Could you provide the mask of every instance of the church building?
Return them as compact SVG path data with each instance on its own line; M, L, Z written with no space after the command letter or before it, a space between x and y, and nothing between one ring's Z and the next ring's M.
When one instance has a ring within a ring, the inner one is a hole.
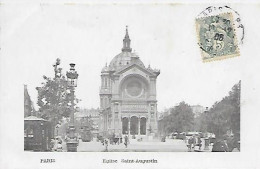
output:
M157 77L160 73L160 71L156 69L152 69L150 66L146 67L140 59L138 55L131 51L131 41L128 34L128 30L126 27L126 33L123 42L123 47L121 53L117 55L111 60L110 64L104 67L101 72L100 102L100 127L99 125L100 134L105 135L114 133L117 134L125 134L139 136L147 136L156 134L158 129L157 101L156 98L156 83Z

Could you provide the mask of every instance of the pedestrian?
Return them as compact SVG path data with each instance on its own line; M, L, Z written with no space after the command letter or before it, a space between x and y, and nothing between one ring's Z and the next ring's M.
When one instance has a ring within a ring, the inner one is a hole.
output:
M229 152L229 147L227 142L227 138L224 138L224 148L225 152Z
M128 142L128 137L126 135L124 138L125 141L124 142L126 148L127 148Z
M114 132L112 135L112 144L116 144L116 140L115 142L116 138L115 140L116 136Z
M106 138L104 142L106 143L104 143L105 145L105 151L108 151L108 140Z
M187 143L188 149L188 151L191 151L193 143L193 138L191 136L188 140L188 145Z
M51 139L50 146L51 151L54 151L55 141L54 139Z
M195 135L193 135L192 140L192 147L194 150L196 143L196 139Z
M101 137L101 141L102 145L105 145L105 138Z
M199 136L198 138L198 142L199 150L201 150L202 142L201 138Z
M227 143L227 141L225 138L224 140L218 139L214 144L212 150L212 152L228 152L229 151Z
M118 144L122 143L122 134L120 132L119 137L119 139Z
M68 137L69 136L65 135L65 138L64 138L66 142L68 141Z
M184 137L184 142L187 143L187 138L185 134Z
M115 138L114 144L115 142L115 146L116 144L119 145L119 134L116 134L114 140Z

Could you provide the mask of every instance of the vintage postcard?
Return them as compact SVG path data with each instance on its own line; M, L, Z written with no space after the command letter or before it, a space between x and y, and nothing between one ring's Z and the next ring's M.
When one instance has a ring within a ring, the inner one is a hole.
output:
M1 120L0 145L2 152L0 156L0 168L22 169L49 168L185 168L246 168L251 169L260 167L256 159L259 153L258 139L259 141L258 109L260 80L258 75L259 69L259 33L260 25L256 19L260 14L260 3L212 3L150 2L97 2L91 1L70 3L58 2L27 2L13 3L3 2L0 6L0 40L1 50L0 61Z

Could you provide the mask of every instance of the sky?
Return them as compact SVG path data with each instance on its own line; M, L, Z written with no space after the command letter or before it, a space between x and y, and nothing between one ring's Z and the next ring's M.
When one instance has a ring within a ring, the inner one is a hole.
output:
M182 5L160 5L156 4L146 5L106 5L82 4L74 5L54 4L30 5L19 4L21 5L10 5L1 11L6 16L2 18L2 36L1 43L6 59L2 59L2 69L11 69L7 78L8 83L16 83L20 86L27 85L29 93L36 107L37 97L36 87L41 85L43 75L54 77L53 65L57 57L61 59L61 65L64 73L69 70L69 63L74 62L79 75L78 86L75 93L82 101L77 105L82 108L99 108L99 98L100 76L102 68L121 52L126 25L127 24L132 48L147 67L150 63L152 68L160 69L161 73L157 79L157 90L158 110L162 111L167 108L174 106L179 102L184 101L191 105L201 105L209 108L217 101L221 100L241 78L241 65L244 64L239 57L207 63L202 62L200 50L197 44L197 38L195 24L195 18L207 5L196 5L192 6ZM184 11L185 15L180 16Z

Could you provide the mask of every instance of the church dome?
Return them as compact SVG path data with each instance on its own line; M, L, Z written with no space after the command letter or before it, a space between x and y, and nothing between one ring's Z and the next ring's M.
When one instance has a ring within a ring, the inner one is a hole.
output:
M116 70L122 67L133 63L137 64L141 66L145 66L144 65L143 63L135 53L127 52L121 52L121 53L115 56L112 60L109 65L109 67Z
M123 45L122 52L114 57L111 62L110 61L109 68L112 70L116 70L127 65L135 63L136 64L137 64L141 66L145 66L144 65L143 63L135 53L132 53L132 48L130 46L131 41L128 34L128 30L126 27L126 34L123 40Z

